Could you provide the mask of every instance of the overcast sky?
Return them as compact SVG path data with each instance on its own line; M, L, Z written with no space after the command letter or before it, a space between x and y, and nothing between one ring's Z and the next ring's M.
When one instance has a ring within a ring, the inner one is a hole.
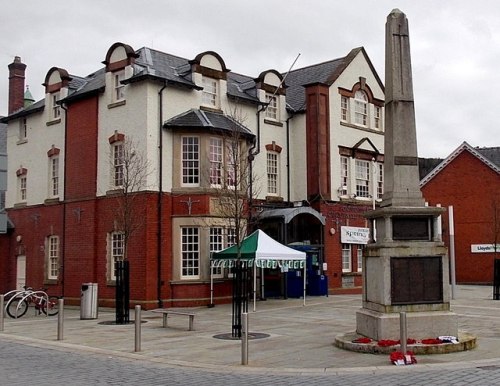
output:
M116 42L126 43L137 49L145 46L190 59L202 51L213 50L220 54L229 68L238 73L256 77L261 71L271 69L286 72L296 57L301 54L294 69L345 56L352 48L364 46L380 78L384 81L385 21L392 9L398 8L407 15L409 21L419 157L446 157L464 141L473 146L485 147L500 146L498 116L500 108L500 1L440 0L352 0L346 1L324 0L162 0L135 1L127 0L24 0L2 1L0 27L0 115L7 115L8 81L8 65L17 54L27 66L26 81L36 101L43 97L42 83L49 69L54 66L64 68L71 74L85 76L100 68L109 47Z

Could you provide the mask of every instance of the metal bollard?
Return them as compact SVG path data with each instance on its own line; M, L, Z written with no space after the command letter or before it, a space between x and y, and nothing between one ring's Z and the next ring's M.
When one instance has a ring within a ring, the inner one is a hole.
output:
M405 356L407 352L407 327L406 312L400 312L400 345L401 351Z
M141 350L141 306L136 304L135 309L135 352L140 352Z
M242 348L241 346L242 351L241 364L243 365L247 365L248 363L248 313L244 312L246 313L242 313L242 335L241 339L242 343Z
M0 331L4 331L4 311L5 313L4 306L4 296L2 293L0 296Z
M57 336L57 340L63 340L64 322L64 299L58 299L58 319Z

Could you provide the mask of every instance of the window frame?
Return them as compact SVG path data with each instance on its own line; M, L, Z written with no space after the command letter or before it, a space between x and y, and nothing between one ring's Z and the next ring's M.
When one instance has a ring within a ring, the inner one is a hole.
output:
M275 121L279 121L279 100L277 95L267 93L266 96L266 100L267 106L265 111L265 115L266 119L272 120Z
M382 163L378 163L377 166L377 199L382 199L384 191L384 164Z
M24 203L27 202L27 173L25 173L18 176L18 202Z
M60 99L60 91L57 91L50 94L50 119L52 120L56 120L61 118L61 106L57 103Z
M350 157L344 156L340 156L340 180L341 184L339 190L339 194L342 196L347 196L349 193L349 174Z
M200 180L201 162L200 157L201 141L199 136L187 136L181 136L181 181L181 186L186 187L200 187ZM185 156L189 154L195 154L196 158L188 159L190 158ZM193 145L197 149L190 149ZM190 140L193 142L184 142Z
M125 78L125 69L121 69L123 70L116 71L112 73L113 77L113 99L112 97L113 102L119 102L125 100L125 86L122 82Z
M202 95L202 105L212 108L218 108L219 104L219 84L218 80L210 77L202 76L202 88L203 86Z
M116 272L115 274L116 266L116 262L119 261L118 259L124 260L125 246L125 233L122 231L114 231L109 234L109 270L108 274L111 281L116 281Z
M28 130L27 119L26 117L22 117L19 121L19 127L18 140L21 141L25 141L27 140Z
M363 259L363 245L361 244L356 244L356 248L357 266L357 272L362 272L363 268L363 263L362 265Z
M367 96L365 92L361 90L355 91L354 99L355 105L354 120L354 124L366 127L368 126L368 107L369 101Z
M59 155L53 155L49 157L49 178L48 183L49 181L49 197L54 198L60 197L59 196Z
M382 107L378 106L374 106L374 128L377 129L382 130Z
M342 95L341 97L341 101L340 112L341 121L345 122L349 122L349 98L345 96Z
M123 188L125 181L125 145L123 141L117 141L110 144L111 148L111 182L112 188L117 189Z
M199 279L201 274L200 269L200 227L182 226L180 234L180 279ZM189 266L191 262L192 266Z
M370 186L370 162L365 160L355 159L355 169L356 191L356 197L369 198L371 189Z
M209 173L210 185L212 187L221 187L224 179L223 167L224 153L224 142L222 138L216 137L210 137L209 142L209 153L210 169Z
M279 196L280 192L279 179L280 178L279 171L279 153L274 151L268 150L266 154L266 165L267 187L267 194L273 196Z
M341 247L342 249L341 257L342 265L342 272L344 273L348 273L352 272L352 255L351 244L342 243Z
M59 255L60 249L59 236L55 235L51 235L47 237L47 261L46 274L48 280L57 280L59 276Z

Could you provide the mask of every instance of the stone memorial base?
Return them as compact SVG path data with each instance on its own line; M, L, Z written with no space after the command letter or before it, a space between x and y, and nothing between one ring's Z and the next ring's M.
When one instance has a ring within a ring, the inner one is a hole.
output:
M436 338L439 336L458 336L458 323L456 314L449 311L421 311L417 312L406 312L407 328L407 337L418 340L423 339ZM367 309L360 309L356 315L356 332L360 335L365 336L377 341L388 339L395 340L400 340L400 313L383 313Z

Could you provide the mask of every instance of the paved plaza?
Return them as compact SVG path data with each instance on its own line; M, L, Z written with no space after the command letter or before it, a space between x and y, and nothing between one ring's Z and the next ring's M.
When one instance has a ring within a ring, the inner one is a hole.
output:
M127 371L137 367L138 372L168 371L177 374L206 374L203 382L179 382L183 384L221 384L224 377L251 377L256 382L239 384L267 384L266 377L277 377L281 379L299 379L282 384L303 384L305 377L314 384L379 384L406 384L448 384L424 382L436 376L436 381L454 379L454 385L468 379L467 384L500 384L488 382L500 377L500 301L492 301L492 288L487 286L457 286L455 298L452 302L452 311L458 314L459 329L475 334L478 344L476 349L459 353L417 356L418 364L410 366L396 367L390 363L388 355L355 353L338 349L333 344L335 337L355 330L356 311L361 307L361 295L338 295L326 297L309 297L304 307L301 299L277 299L258 302L256 312L249 311L250 332L265 334L266 338L250 340L248 365L241 366L241 341L217 339L213 336L231 332L231 304L217 305L213 308L203 307L189 309L195 313L194 331L188 331L188 318L180 315L169 317L167 329L162 327L162 315L142 310L141 338L141 352L135 352L135 326L106 324L114 319L114 310L100 309L98 319L80 320L79 308L67 307L64 312L64 340L57 341L57 317L34 316L32 312L20 319L5 318L4 330L0 335L0 355L19 364L19 360L10 357L22 355L42 358L49 352L50 368L75 368L70 364L62 366L62 362L81 361L90 365L94 361L101 363L97 368L107 361L114 362L108 369L122 368ZM387 381L387 377L401 380L395 383ZM411 373L411 383L402 382ZM9 362L4 360L2 366L7 366ZM112 373L104 371L103 377ZM213 382L209 382L210 377L215 377Z

